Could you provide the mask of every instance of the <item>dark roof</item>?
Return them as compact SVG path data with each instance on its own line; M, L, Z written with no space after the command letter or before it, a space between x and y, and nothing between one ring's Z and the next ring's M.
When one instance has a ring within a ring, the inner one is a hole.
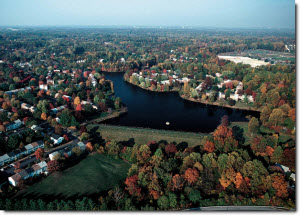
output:
M21 152L26 152L28 150L24 147L23 147L19 149Z
M14 152L11 152L7 153L9 157L14 157L15 156Z
M43 145L44 144L42 140L39 140L37 141L38 145Z
M51 137L55 139L59 139L60 136L54 133L53 134L52 132Z
M25 170L27 174L32 174L30 173L34 172L34 169L32 168L28 168Z
M18 149L13 152L16 154L16 155L21 153L21 150Z
M20 178L23 178L29 175L27 173L25 170L21 172L18 174L22 177Z

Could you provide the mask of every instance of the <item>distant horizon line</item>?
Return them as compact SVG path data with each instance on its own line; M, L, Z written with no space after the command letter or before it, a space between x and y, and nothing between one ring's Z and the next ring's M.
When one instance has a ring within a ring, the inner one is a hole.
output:
M111 27L118 28L157 28L161 29L166 28L187 29L194 29L198 28L211 29L242 29L263 30L286 30L286 29L295 31L296 27L265 27L267 26L261 27L241 27L215 26L211 26L191 25L130 25L110 24L112 25L100 24L80 25L76 24L64 25L53 25L50 24L46 25L0 25L0 28L15 28L46 27L58 27L58 28L62 27L66 27L70 28L75 27L86 27L93 28L91 27L97 28L95 27L102 28L106 28Z

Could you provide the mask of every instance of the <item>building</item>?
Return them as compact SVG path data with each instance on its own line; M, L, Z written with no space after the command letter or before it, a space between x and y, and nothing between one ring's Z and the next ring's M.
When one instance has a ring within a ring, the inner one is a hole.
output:
M23 125L23 122L19 119L15 120L14 122L12 122L5 124L6 129L7 131L12 130L19 128Z
M9 162L10 161L10 157L6 154L5 154L1 156L0 157L0 166L3 166L4 164Z
M47 163L44 161L43 161L39 163L34 165L31 167L26 169L21 172L14 175L8 178L9 183L13 185L13 186L17 186L20 181L21 180L25 180L31 177L42 174L42 173L46 173L47 175Z
M23 103L22 102L21 107L23 110L27 110L31 112L32 113L37 109L35 107L30 105L26 103Z
M65 139L64 138L56 134L52 133L50 136L50 139L55 143L53 144L58 144L63 143L61 142Z

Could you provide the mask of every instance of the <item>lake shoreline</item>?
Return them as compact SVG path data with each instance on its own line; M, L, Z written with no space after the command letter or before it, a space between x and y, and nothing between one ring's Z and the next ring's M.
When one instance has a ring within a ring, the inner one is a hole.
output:
M256 109L254 109L243 107L239 107L227 105L224 105L217 102L213 102L211 103L206 101L206 102L199 100L198 100L191 98L187 98L182 95L179 95L182 99L197 103L201 103L202 104L216 106L228 108L234 109L245 110L249 111L253 111L261 113L261 111Z

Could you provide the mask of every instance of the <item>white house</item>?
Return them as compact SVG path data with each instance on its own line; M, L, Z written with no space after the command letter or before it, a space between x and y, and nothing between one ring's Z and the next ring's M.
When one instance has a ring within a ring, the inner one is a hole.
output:
M56 134L52 133L50 137L50 139L55 143L53 144L58 144L63 143L61 142L65 139L64 138Z

